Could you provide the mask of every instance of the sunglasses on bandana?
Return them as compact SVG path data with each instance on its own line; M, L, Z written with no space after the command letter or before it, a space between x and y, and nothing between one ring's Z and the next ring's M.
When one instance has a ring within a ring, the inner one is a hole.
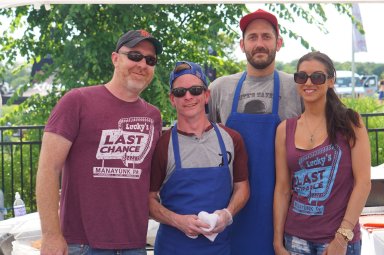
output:
M131 52L120 52L118 53L123 54L127 56L129 60L131 60L135 62L139 62L144 58L147 65L151 66L155 66L157 62L157 58L153 56L145 56L139 52L133 51L129 51Z
M332 78L333 76L328 75L328 76L325 74L320 72L314 73L313 73L310 75L304 72L298 72L294 73L294 81L298 84L305 84L307 81L309 77L313 85L321 85L325 83L325 82L328 78Z
M189 88L178 87L180 88L173 88L171 91L172 94L176 97L184 97L185 95L188 90L191 95L196 96L200 95L207 89L203 86L193 86Z

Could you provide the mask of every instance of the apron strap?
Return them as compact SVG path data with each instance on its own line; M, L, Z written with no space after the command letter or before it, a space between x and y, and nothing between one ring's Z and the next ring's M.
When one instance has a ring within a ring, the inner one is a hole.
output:
M222 154L223 160L224 165L222 166L228 166L228 160L226 148L221 134L219 130L219 129L215 123L211 122L211 123L213 126L217 135L217 136L221 150Z
M275 69L274 72L274 87L273 98L272 113L274 114L278 114L279 99L280 93L280 81L278 73Z
M172 129L172 141L174 154L175 164L176 169L182 168L181 167L181 162L179 150L179 146L177 130L177 122Z

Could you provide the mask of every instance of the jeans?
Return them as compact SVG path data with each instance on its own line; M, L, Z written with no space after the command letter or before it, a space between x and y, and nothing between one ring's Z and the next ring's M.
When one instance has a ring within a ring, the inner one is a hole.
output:
M147 255L146 250L145 248L133 249L95 249L90 247L90 246L82 244L69 244L68 247L68 254L71 255Z
M328 245L328 243L316 243L304 240L297 237L285 234L284 236L285 244L285 248L293 255L321 255ZM361 241L356 241L358 242L348 244L346 255L360 255L361 253Z

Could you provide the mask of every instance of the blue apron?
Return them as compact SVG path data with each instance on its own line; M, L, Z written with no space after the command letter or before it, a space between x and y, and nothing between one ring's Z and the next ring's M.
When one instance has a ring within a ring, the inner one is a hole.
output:
M274 254L273 243L273 197L275 181L275 132L280 120L278 113L278 108L280 89L279 77L277 71L274 71L274 86L272 114L250 114L237 112L238 103L242 86L247 74L248 73L244 72L237 85L233 101L231 113L225 125L236 130L242 135L248 152L248 162L250 189L251 194L249 200L246 205L236 216L232 225L231 236L231 255L248 255L261 254L265 255Z
M160 191L161 202L166 208L179 214L197 214L201 211L212 213L216 210L226 208L229 202L232 191L231 177L228 162L227 154L224 142L216 124L212 123L218 139L223 157L223 166L200 168L182 168L181 164L178 139L177 130L177 124L172 128L172 139L175 162L175 169L171 176ZM229 232L228 227L216 237L214 242L209 241L205 236L200 235L195 240L188 237L181 231L175 228L165 224L160 224L155 243L155 255L230 255Z

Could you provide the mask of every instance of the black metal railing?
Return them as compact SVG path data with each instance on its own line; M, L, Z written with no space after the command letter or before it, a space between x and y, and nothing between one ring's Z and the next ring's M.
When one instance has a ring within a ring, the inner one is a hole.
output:
M375 118L376 117L380 117L378 118L382 117L382 123L384 123L383 120L384 122L384 113L362 113L361 115L364 121L366 128L369 128L370 123L369 120L371 120Z
M28 213L36 211L35 186L38 158L41 146L41 142L44 126L0 126L0 145L1 189L4 195L4 207L8 212L5 218L13 217L12 205L14 200L15 192L19 192L26 205L27 211Z
M19 192L26 204L27 213L36 212L35 186L38 161L41 146L41 142L44 126L0 126L0 145L1 189L4 194L4 207L9 211L5 218L13 217L13 213L12 206L14 199L15 192ZM374 113L372 114L361 114L363 118L370 137L372 154L372 165L377 165L384 162L384 113ZM372 128L373 123L382 123L383 125L379 128ZM379 118L379 120L374 120L374 118Z
M369 135L371 144L371 155L372 165L376 166L377 165L384 162L384 113L363 113L361 115L363 119ZM371 126L375 124L376 128L371 128L373 127ZM377 124L381 125L379 126L381 127L377 127Z

